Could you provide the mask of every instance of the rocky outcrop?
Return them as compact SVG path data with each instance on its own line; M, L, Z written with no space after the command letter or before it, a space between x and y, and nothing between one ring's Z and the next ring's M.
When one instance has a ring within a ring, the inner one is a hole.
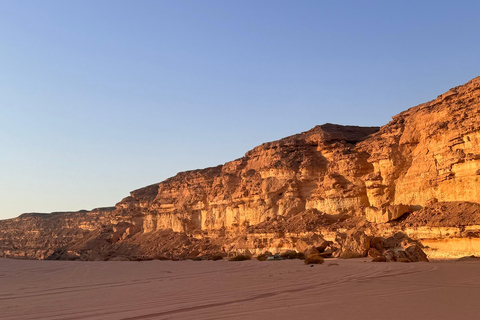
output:
M111 208L101 208L90 211L85 210L76 212L58 212L49 214L35 213L31 213L23 214L17 218L5 220L0 220L0 256L7 257L42 259L46 259L57 250L67 250L74 245L87 239L98 232L105 226L116 222L112 215L114 208Z
M363 140L379 129L327 124L316 127L309 131L274 142L264 144L246 153L245 157L214 168L184 172L159 184L134 191L117 205L117 210L126 215L138 215L143 217L142 229L146 232L163 229L171 229L177 232L191 232L195 230L217 230L222 228L235 229L259 224L280 217L290 217L308 210L312 210L333 215L351 215L362 214L362 207L368 206L364 185L360 178L372 166L367 163L366 155L354 152L355 144Z
M365 180L369 204L376 208L391 205L408 205L418 208L424 207L432 201L448 202L457 201L479 202L480 196L479 179L480 155L479 83L479 78L475 78L466 84L452 89L433 100L410 109L395 116L391 122L358 146L357 150L369 153L368 162L372 164L374 169Z
M328 124L316 127L309 131L273 142L264 144L250 151L242 158L218 167L181 173L159 184L137 190L117 205L117 209L144 215L143 230L147 232L160 229L170 229L180 232L188 232L194 230L214 230L260 224L280 216L290 217L308 210L316 210L320 213L335 216L365 215L368 221L379 223L384 223L398 218L405 213L425 206L432 201L459 201L478 202L480 198L479 178L480 162L480 121L478 113L479 95L479 77L465 85L452 89L435 100L410 109L394 117L391 123L381 128L366 128Z
M466 84L452 89L432 101L412 108L394 117L390 123L380 128L325 124L299 134L261 145L246 153L244 157L213 168L183 172L162 182L133 191L113 209L51 215L30 215L0 222L0 256L18 256L35 258L62 257L89 259L121 256L151 257L161 255L179 257L206 254L257 253L317 247L324 241L331 241L339 255L367 255L371 248L369 241L372 237L393 235L400 230L431 228L429 220L417 218L438 209L444 215L441 221L452 219L450 227L467 229L480 223L471 217L479 212L480 190L480 121L478 112L480 85L480 78L475 78ZM460 203L460 214L454 219L448 209L454 203ZM363 231L351 231L363 224ZM460 230L459 237L468 236Z

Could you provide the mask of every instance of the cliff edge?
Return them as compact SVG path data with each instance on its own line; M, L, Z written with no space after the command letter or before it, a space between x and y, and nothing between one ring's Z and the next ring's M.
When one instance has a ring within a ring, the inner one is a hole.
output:
M356 234L361 238L389 237L400 232L411 239L443 243L452 239L467 241L466 247L474 248L478 241L480 220L480 77L452 89L433 100L409 109L393 117L391 122L382 127L364 127L323 124L305 132L261 145L247 152L244 157L213 168L183 172L162 182L133 191L113 208L52 215L23 215L18 218L0 221L0 256L10 257L75 259L146 258L162 256L176 258L197 257L209 254L231 255L239 253L258 254L266 251L277 252L288 250L304 251L311 247L320 248L327 242L332 254L338 256L347 252L345 239ZM449 249L444 244L440 250L424 250L432 257L451 257L477 253L479 249ZM360 255L367 255L371 246L364 243L347 250ZM433 226L429 221L429 216L437 217Z

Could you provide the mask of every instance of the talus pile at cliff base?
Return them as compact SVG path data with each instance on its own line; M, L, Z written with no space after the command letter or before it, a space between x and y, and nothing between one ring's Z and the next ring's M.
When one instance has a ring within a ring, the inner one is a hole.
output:
M192 258L198 259L241 254L254 255L292 250L309 253L319 253L326 257L382 257L389 261L425 261L429 258L452 258L479 254L480 218L480 77L452 89L429 102L416 106L393 117L392 121L383 127L362 127L325 124L305 132L276 141L263 144L246 153L244 157L213 168L183 172L160 183L136 190L114 207L79 212L44 214L24 214L17 218L0 221L0 256L40 259L123 260L161 258L177 259Z

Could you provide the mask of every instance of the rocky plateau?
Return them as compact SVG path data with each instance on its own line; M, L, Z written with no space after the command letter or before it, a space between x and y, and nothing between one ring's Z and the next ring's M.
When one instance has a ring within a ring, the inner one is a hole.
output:
M113 207L84 211L46 214L30 213L12 219L0 220L0 257L39 259L97 260L180 259L206 259L216 256L253 255L291 251L321 254L326 257L369 257L391 261L425 261L432 258L455 258L480 253L480 77L452 89L433 100L411 108L393 117L391 122L381 127L363 127L329 124L319 125L308 131L261 145L247 152L244 157L212 168L182 172L162 182L133 191Z

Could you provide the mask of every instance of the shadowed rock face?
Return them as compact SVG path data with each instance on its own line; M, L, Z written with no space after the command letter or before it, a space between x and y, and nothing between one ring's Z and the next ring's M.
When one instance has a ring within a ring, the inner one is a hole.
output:
M36 258L44 258L60 247L83 258L79 252L96 252L95 257L112 256L121 251L125 255L151 256L157 254L185 255L191 252L229 252L292 249L300 238L308 245L315 245L319 240L312 235L326 237L329 232L352 227L352 222L366 221L373 231L408 213L439 202L461 202L478 203L480 198L480 131L479 106L480 78L475 78L466 84L452 89L434 100L412 108L394 117L390 123L380 128L325 124L299 134L261 145L246 153L244 157L213 168L183 172L160 183L136 190L116 205L115 209L51 216L32 215L0 221L0 256L18 255ZM297 236L279 235L279 232L294 232ZM272 236L269 226L276 226L276 233ZM47 237L56 241L43 241Z

